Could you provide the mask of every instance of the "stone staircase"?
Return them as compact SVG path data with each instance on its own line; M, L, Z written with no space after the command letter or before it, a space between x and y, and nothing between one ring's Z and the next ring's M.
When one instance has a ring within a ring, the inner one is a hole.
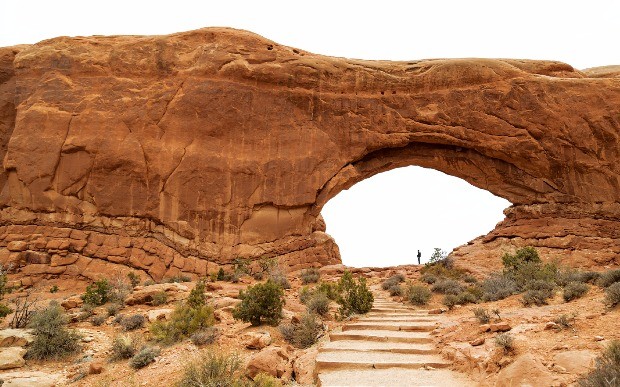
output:
M429 315L426 310L418 310L393 301L375 291L375 300L372 310L367 314L344 325L341 331L330 333L330 342L326 342L320 347L316 362L316 367L320 386L391 386L473 386L474 384L463 376L448 369L451 363L440 356L429 333L439 325L440 317L436 315Z

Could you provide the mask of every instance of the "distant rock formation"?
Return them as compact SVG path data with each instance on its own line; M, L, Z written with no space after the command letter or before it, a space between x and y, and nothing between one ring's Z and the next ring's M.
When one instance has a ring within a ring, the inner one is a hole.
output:
M0 48L0 151L4 161L0 207L0 261L17 263L24 273L96 276L102 271L133 266L157 279L182 273L201 275L229 264L235 258L278 257L290 270L340 262L339 252L320 215L323 205L339 192L372 175L401 166L416 165L436 169L461 178L512 202L504 221L487 236L455 252L466 261L485 250L491 256L507 246L529 244L545 249L552 255L590 265L617 264L620 247L620 80L617 66L579 71L566 64L548 61L464 59L399 62L354 60L317 55L275 43L251 33L232 29L210 28L165 36L61 37L30 45Z

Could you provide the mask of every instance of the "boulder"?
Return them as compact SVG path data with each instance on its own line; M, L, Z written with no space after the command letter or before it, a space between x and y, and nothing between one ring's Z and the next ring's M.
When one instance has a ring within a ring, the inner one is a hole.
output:
M91 374L98 374L102 373L104 368L104 364L103 361L99 360L95 360L90 363L88 373Z
M61 302L61 306L67 310L82 306L84 302L82 299L80 295L75 295L70 297L66 299Z
M126 298L125 303L130 306L133 305L146 304L152 301L154 295L163 291L168 294L168 300L174 300L179 299L179 293L187 292L190 289L185 285L178 283L165 283L161 284L157 284L146 286L138 286L134 288L134 292L132 293Z
M295 379L298 384L303 385L315 385L316 373L316 359L318 352L318 348L315 346L306 350L293 361L293 371L295 375Z
M520 356L511 364L499 372L496 383L496 387L512 387L551 386L555 382L554 378L552 374L541 362L530 353L527 353Z
M475 346L479 346L484 344L485 342L485 338L483 337L479 337L475 339L471 341L470 340L470 345Z
M2 387L55 387L60 385L60 380L63 379L62 375L56 374L50 374L38 371L15 371L13 372L3 373L0 378L5 381Z
M554 356L553 360L554 364L561 367L569 373L574 374L583 374L593 367L596 356L593 352L586 350L577 350L573 351L569 351L558 353Z
M153 322L159 320L165 320L169 318L171 314L174 310L169 308L164 308L166 309L161 309L149 310L146 315L147 318L149 322Z
M505 332L511 330L511 327L509 323L505 322L497 322L499 323L494 323L490 324L490 331L493 332Z
M260 373L265 373L274 377L286 379L290 378L292 371L292 367L288 353L284 348L277 346L270 346L251 356L246 367L246 375L253 378Z
M29 329L5 329L0 331L0 347L21 347L29 345L34 339L34 337Z
M251 349L257 349L259 350L264 348L271 344L272 340L271 335L265 331L260 332L250 332L246 333L242 336L242 340L246 348Z
M6 347L4 348L0 348L0 370L12 369L21 367L25 365L25 361L23 357L27 351L27 350L21 347Z

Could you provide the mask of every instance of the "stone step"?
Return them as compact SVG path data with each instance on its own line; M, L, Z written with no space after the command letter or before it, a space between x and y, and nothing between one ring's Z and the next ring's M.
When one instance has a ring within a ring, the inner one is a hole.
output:
M450 366L451 362L444 360L440 355L414 354L408 354L388 352L360 351L330 351L318 353L316 360L317 371L339 369L362 369L366 368L371 369L400 368L415 369L424 367L441 368L445 368Z
M344 332L330 333L330 341L345 340L359 340L368 341L391 342L414 343L432 343L433 341L429 334L426 332L411 332L397 331L375 330L352 330Z
M342 331L361 330L378 330L401 331L407 331L426 332L434 330L438 325L434 323L406 323L398 322L394 323L386 322L357 322L353 323L348 323L342 327Z
M364 317L382 318L397 317L425 317L434 316L425 313L409 312L379 312L381 313L374 312L370 312L364 315Z
M391 317L362 317L353 321L358 322L404 322L402 323L411 322L439 322L437 318L422 316L418 317L404 316Z
M375 307L373 306L370 311L372 313L418 313L416 310L407 308L389 307Z
M389 369L379 369L369 370L363 369L326 371L319 375L318 385L322 387L376 387L380 386L387 387L419 387L423 386L448 387L471 387L477 385L460 374L444 369L427 370L425 369L407 369L391 368Z
M406 343L398 342L385 342L373 341L351 340L337 340L323 343L319 350L321 352L346 350L361 351L391 352L396 353L423 354L436 354L440 352L431 344Z

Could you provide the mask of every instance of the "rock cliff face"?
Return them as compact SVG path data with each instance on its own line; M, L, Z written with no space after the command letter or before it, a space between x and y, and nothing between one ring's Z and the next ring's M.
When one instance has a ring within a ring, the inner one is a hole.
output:
M620 80L616 66L579 72L565 63L542 61L470 59L399 62L353 60L321 56L281 45L244 31L212 28L165 36L61 37L26 46L0 48L0 151L4 161L0 207L1 261L15 263L31 274L78 274L94 277L99 271L128 267L144 270L156 279L182 272L200 275L228 264L236 257L276 256L291 269L339 262L338 247L326 233L320 213L322 206L339 192L372 175L401 166L418 165L443 171L513 202L504 221L488 235L454 253L466 260L513 245L534 244L563 259L576 259L586 265L617 263L620 250Z

